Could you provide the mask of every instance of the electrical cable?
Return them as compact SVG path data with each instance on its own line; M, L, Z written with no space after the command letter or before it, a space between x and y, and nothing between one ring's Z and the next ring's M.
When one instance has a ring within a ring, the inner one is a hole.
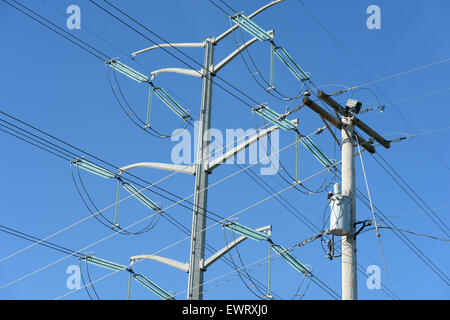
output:
M434 223L437 226L442 230L447 237L449 236L448 232L449 228L447 226L440 218L430 207L417 193L398 173L381 155L377 154L378 156L392 171L406 186L419 200L418 202L400 183L372 154L372 157L384 170L406 193L425 213ZM429 210L435 218L433 218L428 212ZM428 210L428 211L424 209L424 205ZM422 203L420 205L419 201ZM434 220L437 219L438 221Z
M0 289L3 289L9 286L25 279L54 265L74 255L91 247L107 240L119 233L117 231L99 240L94 242L79 250L51 263L32 272L20 277L1 286L0 285ZM277 192L277 193L263 199L233 214L228 217L226 217L224 221L231 221L228 219L234 218L239 215L271 199L277 195L289 190L293 186L291 186L284 189ZM152 214L127 226L125 230L153 217L156 214ZM176 245L192 237L186 237L158 251L157 253L166 250L171 247ZM308 180L314 177L325 170L322 170L318 172L303 180L304 181ZM198 232L202 232L215 226L220 223L216 223L212 225L205 228ZM166 210L177 204L174 203L163 209ZM45 238L46 241L49 237ZM234 174L230 176L234 176Z
M336 39L305 4L302 0L298 0L301 5L305 8L321 27L325 30L332 40L336 43L352 62L369 81L381 94L389 104L386 104L392 106L392 102L390 100L381 90L375 83L380 81L373 81L370 77L355 60L350 54ZM441 162L449 171L450 167L448 164L434 149L422 136L421 139L429 149ZM417 132L416 128L412 124L397 108L393 107L393 109L410 127L416 134ZM450 58L449 58L436 62L430 65L429 66L450 61ZM364 84L360 86L365 86L368 84ZM415 68L418 70L421 68Z
M106 59L104 58L111 59L107 55L93 47L88 44L65 30L59 27L47 19L38 14L34 11L14 0L12 0L23 8L37 16L41 19L49 23L53 26L59 30L63 32L63 33L57 31L33 16L5 0L1 0L10 6L24 14L50 30L54 32L63 37L84 50L94 56L103 61ZM91 49L92 51L83 46L84 45ZM75 42L77 41L81 42L82 44ZM91 52L93 51L98 53Z
M388 279L388 285L391 292L391 285L389 273L388 271L384 253L380 237L380 234L378 228L378 223L376 219L372 201L369 187L366 174L365 169L361 152L359 140L357 135L355 135L356 143L357 141L358 150L361 162L362 169L366 187L371 210L374 223L376 231L376 236L380 250L380 254L382 259L386 275L387 281Z
M228 252L230 259L231 262L235 270L241 281L250 292L259 299L263 301L263 296L261 296L254 292L246 282L243 278L241 271L242 268L244 270L244 274L248 275L248 279L252 282L250 275L242 263L242 267L238 269L238 267L234 261L233 257L231 253L231 248ZM221 229L223 229L224 239L226 246L227 250L229 247L229 243L226 236L226 232L224 228ZM254 287L259 291L259 293L264 295L260 289L253 283Z

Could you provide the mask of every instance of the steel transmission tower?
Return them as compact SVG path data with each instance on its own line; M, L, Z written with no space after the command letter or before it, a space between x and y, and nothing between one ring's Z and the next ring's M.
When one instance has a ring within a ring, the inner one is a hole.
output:
M193 208L190 256L189 262L185 264L167 258L155 256L136 256L135 259L149 259L161 262L188 272L188 281L187 300L199 300L203 298L203 286L204 272L208 266L206 262L214 262L235 246L228 246L226 250L219 251L220 257L216 255L205 261L205 243L206 231L208 175L217 167L228 159L233 157L236 153L244 150L250 145L279 127L273 126L260 132L252 138L240 144L236 147L208 163L209 153L209 135L211 119L212 92L213 78L218 72L250 45L261 39L255 37L243 44L217 64L214 64L214 48L220 41L237 29L240 25L236 24L216 38L207 38L203 43L166 43L149 47L132 53L133 58L139 54L163 47L204 47L204 65L201 71L178 68L164 68L151 72L152 78L161 73L173 72L202 78L203 81L198 139L197 146L197 158L195 164L188 166L158 163L141 163L121 168L122 172L131 168L140 167L146 167L181 172L195 175L194 199ZM284 0L276 0L251 13L247 18L252 18L266 9Z

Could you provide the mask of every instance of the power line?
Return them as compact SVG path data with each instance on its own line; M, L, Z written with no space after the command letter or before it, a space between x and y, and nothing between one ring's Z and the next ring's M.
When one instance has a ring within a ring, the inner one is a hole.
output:
M402 186L398 180L373 156L373 158L383 169L406 193L420 208L424 210L425 214L433 221L435 225L439 227L444 233L444 234L448 236L448 232L449 228L447 226L440 218L417 193L398 173L379 153L378 156L391 170L406 186L420 201L417 201L406 188ZM432 216L427 212L429 211L434 215ZM425 210L423 206L424 206L429 210Z
M382 245L378 228L378 223L376 219L371 196L369 187L366 174L362 156L360 148L360 144L357 136L355 135L356 140L358 148L360 158L366 187L371 210L376 231L376 236L379 246L380 250L380 254L382 259L386 275L387 278L390 291L391 291L391 287L390 278L388 271L385 257Z
M39 18L34 17L30 14L17 7L5 0L1 0L10 6L24 14L50 30L56 33L84 50L90 54L94 56L103 61L106 59L104 58L111 59L107 55L93 47L88 44L82 40L61 28L42 16L38 14L34 11L14 0L13 1L26 10ZM45 21L53 26L53 28L47 24L41 21L41 20ZM62 31L60 32L56 30ZM53 29L56 28L57 30Z
M54 265L74 255L91 247L107 240L120 233L117 231L84 247L83 248L49 264L34 271L7 283L6 285L0 286L0 289L3 289L13 284L23 280ZM291 186L282 190L251 205L225 218L224 221L229 221L229 219L234 218L239 215L271 199L277 195L289 190L293 186ZM154 213L154 214L147 216L142 219L131 224L123 229L126 230L149 219L158 213ZM192 237L186 237L162 249L155 252L155 254L163 251L191 238ZM325 170L325 169L318 172L303 180L304 181L308 180L319 174ZM220 223L216 223L209 226L204 229L199 231L200 232L204 231L211 228ZM177 204L173 204L161 210L166 210ZM213 186L211 184L208 188ZM45 238L46 241L49 237Z
M320 21L308 7L304 3L302 0L298 0L301 5L305 8L314 19L321 27L339 47L347 56L352 62L360 71L375 87L382 95L388 103L388 105L392 106L392 102L381 90L370 77L364 70L355 60L350 54L337 40L331 33ZM447 163L422 136L421 139L426 145L429 149L441 162L449 171L450 167ZM398 109L393 106L393 108L396 112L411 128L416 134L417 132L416 128L412 124ZM431 65L433 65L450 61L450 58L438 62Z
M428 256L411 240L406 236L402 233L396 232L398 228L396 226L374 203L373 205L374 209L378 212L377 216L380 221L381 219L378 213L384 218L383 220L389 224L393 232L426 266L427 266L446 284L448 285L449 281L448 277ZM369 205L367 197L356 188L356 196L360 199L362 203L370 209L370 205Z
M119 8L106 0L102 0L116 10L141 27L165 43L202 68L204 66L184 52L178 48L173 46L166 40L138 21L130 16ZM249 100L252 101L252 104L247 102L230 91L223 86L215 82L213 83L229 94L246 105L251 108L255 105L260 105L260 103L246 94L246 93L218 75L214 76L219 79ZM92 0L88 0L93 4L123 24L141 36L155 45L159 45L156 42L123 20L94 1ZM201 75L201 72L194 68L193 66L177 56L165 48L163 47L159 47L164 51L191 69L197 72Z
M65 254L71 254L75 256L75 257L82 258L86 256L78 253L75 251L67 248L56 244L31 235L3 225L0 225L0 231L14 236L34 243L34 244L43 246Z

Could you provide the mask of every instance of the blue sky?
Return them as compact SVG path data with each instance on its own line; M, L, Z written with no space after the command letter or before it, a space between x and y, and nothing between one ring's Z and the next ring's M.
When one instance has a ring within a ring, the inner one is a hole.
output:
M107 81L104 63L1 1L0 6L0 27L2 72L0 78L0 110L32 125L118 167L142 161L169 162L175 142L150 136L131 123L115 100ZM344 2L302 0L309 11L298 0L286 0L256 17L255 22L266 30L275 29L275 43L286 49L305 70L311 73L311 80L327 92L358 85L450 58L448 1L348 1ZM448 181L450 160L447 101L450 63L441 63L367 86L368 90L355 90L336 98L342 105L350 97L363 101L363 107L386 105L385 112L374 111L360 115L361 119L389 139L441 129L394 144L387 150L379 146L377 151L421 199L410 192L421 208L402 189L368 153L362 153L373 204L399 228L442 238L446 235L421 209L427 206L447 224L450 205ZM73 186L70 163L0 131L2 149L1 224L40 238L46 237L90 215ZM153 44L88 1L23 0L19 2L111 57L120 57L121 61L146 74L164 67L187 67L162 50L144 54L131 61L130 53ZM358 235L358 260L362 269L358 276L359 299L391 299L385 291L367 289L365 270L370 265L381 266L381 283L401 299L449 299L449 286L389 229L380 229L381 240L388 273L386 275L374 229ZM111 1L168 42L200 42L209 37L217 36L230 27L230 18L209 1ZM271 224L274 243L289 247L315 234L297 218L301 213L321 230L330 187L317 194L304 194L293 188L281 194L293 207L289 211L272 199L239 214L239 222L255 228ZM143 235L133 236L116 235L84 251L126 265L131 255L157 253L184 262L188 260L189 240L172 245L187 236L162 217L153 229ZM24 279L0 289L1 299L54 299L70 292L66 286L67 268L78 263L76 258L70 257ZM245 174L241 173L209 189L208 210L226 218L270 195ZM221 130L255 128L255 122L249 107L216 85L213 89L212 127ZM65 257L62 253L40 246L35 246L0 263L0 287ZM229 265L219 261L205 273L205 299L259 299L243 283ZM302 103L298 100L286 102L272 97L255 82L240 56L219 73L221 77L261 104L265 102L281 113ZM319 279L340 295L340 258L329 261L319 239L292 252L300 261L311 266ZM174 74L163 74L156 77L156 84L164 88L198 120L200 111L201 79ZM92 218L48 240L71 249L79 250L113 233ZM144 261L135 266L135 271L144 274L165 289L178 294L176 299L186 299L187 273L153 262ZM279 299L292 299L303 278L281 259L274 259L272 266L272 289ZM448 242L404 233L445 275L449 272ZM98 208L104 208L115 201L116 183L82 172L83 180ZM94 286L101 299L126 299L128 273L122 272L98 281ZM148 88L118 74L120 85L130 104L144 119L146 111ZM248 265L267 256L267 244L248 240L232 253L236 265ZM160 131L170 133L184 124L155 98L151 120ZM275 63L275 85L283 94L293 96L305 89L280 63ZM177 174L157 185L183 198L193 194L193 176ZM128 225L147 216L150 212L135 199L127 199L120 207L120 225ZM248 50L265 79L269 77L269 43L258 42ZM324 124L310 109L303 108L293 116L299 119L300 132L308 135ZM215 62L227 56L249 34L237 32L215 47ZM0 260L30 244L26 241L1 232ZM306 178L323 169L305 148L300 149L300 179ZM325 132L312 138L330 158L339 159L340 153L331 134ZM207 242L217 250L234 237L218 225L207 230ZM173 206L166 212L187 229L191 228L191 204ZM67 30L65 9L73 3L81 7L81 30ZM299 290L306 299L331 299L323 289L306 279ZM369 30L366 25L368 5L377 4L381 10L381 30ZM249 14L267 2L225 0L235 10ZM149 182L155 182L170 173L137 168L133 173ZM234 165L224 165L210 176L210 183L217 182L240 169ZM294 150L292 146L279 154L289 174L294 175ZM304 183L312 190L331 183L333 177L324 173ZM157 299L152 293L133 282L131 298L136 299ZM261 177L277 192L289 186L279 175ZM264 285L267 281L267 265L263 264L249 272ZM356 158L357 188L367 196L360 161ZM357 207L357 220L373 219L370 210L359 201ZM198 63L203 64L202 48L181 49ZM89 266L92 281L105 276L111 271ZM293 143L294 134L282 131L280 135L280 148ZM84 288L62 299L90 299ZM173 203L148 191L149 197L167 207ZM161 43L153 34L139 28L148 38ZM219 84L242 97L236 90L218 80ZM190 64L196 65L176 51L169 50ZM115 211L109 208L104 214L111 218ZM212 0L229 13L223 2ZM265 122L259 117L256 124L261 127ZM422 98L414 97L443 90Z

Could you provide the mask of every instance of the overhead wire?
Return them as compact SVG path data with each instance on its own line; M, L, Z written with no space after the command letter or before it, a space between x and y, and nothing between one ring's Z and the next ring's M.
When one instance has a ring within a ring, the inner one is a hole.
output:
M78 253L98 244L107 240L119 233L117 231L84 247L81 249L62 258L52 262L45 266L35 270L27 274L5 284L0 286L0 290L25 279L54 265ZM228 219L234 218L239 215L271 199L277 195L289 190L293 186L291 186L279 191L275 194L269 196L227 217L226 217L224 221L231 221ZM155 215L156 213L145 217L144 218L133 223L124 228L126 230L149 219ZM158 251L157 253L161 252L191 238L191 237L196 235L192 235L190 236L175 242L168 246ZM220 223L217 222L199 231L202 232L215 226ZM318 172L303 180L304 181L308 180L321 173L322 170ZM175 203L161 210L166 210L176 205ZM47 240L49 237L43 239ZM230 176L234 176L234 174Z
M367 192L373 219L376 231L376 236L380 250L380 253L385 271L388 284L390 290L391 292L392 286L391 288L390 276L388 270L386 261L383 248L380 237L380 234L378 228L378 224L373 207L373 205L370 191L367 179L366 173L362 156L360 146L359 140L357 135L355 135L356 142L358 147L359 155L361 161L361 165L365 182L365 184ZM393 296L390 297L393 299Z
M390 168L393 174L388 171L385 166L384 166L377 160L375 156L372 155L372 157L383 169L402 189L424 212L437 227L442 230L447 237L450 235L448 234L449 228L445 223L432 209L423 199L399 174L380 154L376 154L383 162L386 165ZM406 186L409 190L409 191L404 187L402 185L393 175L394 173ZM415 199L411 194L412 192L418 200Z
M144 27L146 30L151 32L151 30L147 30L149 29ZM158 38L162 39L163 41L165 40L160 37ZM133 29L136 31L138 30L135 30L135 29L131 27ZM119 10L119 11L123 13L123 12ZM137 21L136 22L133 18L132 21L133 19L136 23ZM115 9L117 9L116 6ZM140 24L141 26L143 25L141 24ZM96 5L98 6L97 3ZM114 14L113 16L115 17ZM144 34L143 36L145 37ZM105 2L107 2L106 0ZM92 2L92 1L91 0L91 2ZM110 4L110 3L109 2L109 4ZM114 6L113 5L113 7L114 7ZM120 19L119 18L119 20L120 20ZM122 22L123 22L123 21L122 20ZM126 24L126 23L125 22L125 24ZM139 33L139 32L138 31L138 33ZM141 35L142 35L142 34L141 33ZM180 50L180 52L181 52L181 51ZM183 52L182 51L182 53L183 53ZM250 105L249 104L249 106L250 106Z
M111 59L107 55L95 48L91 46L82 40L53 23L49 20L38 14L34 11L30 9L22 4L14 0L12 1L31 13L53 26L53 28L43 22L37 18L9 2L5 0L1 0L5 3L24 14L52 31L56 33L97 58L103 61L106 59ZM56 28L57 30L53 29Z
M337 40L331 33L320 21L308 7L304 4L303 0L298 0L301 5L305 8L314 19L321 27L340 48L360 71L369 81L381 94L388 103L387 106L391 105L392 107L392 102L383 92L376 84L377 81L373 81L371 78L349 53ZM450 170L450 166L434 149L422 136L421 139L428 148L440 161L448 170ZM407 118L394 106L393 109L416 134L417 130ZM429 66L450 61L450 58L448 58L432 64ZM361 85L366 86L367 84Z

